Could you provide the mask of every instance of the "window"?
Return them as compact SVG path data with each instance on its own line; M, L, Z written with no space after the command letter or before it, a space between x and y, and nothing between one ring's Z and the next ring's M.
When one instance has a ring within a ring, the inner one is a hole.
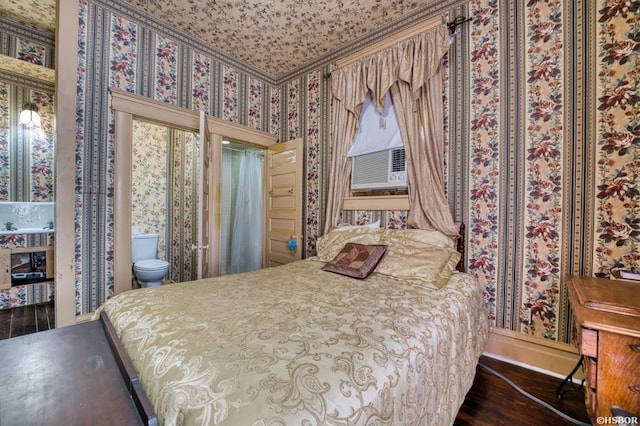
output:
M396 115L391 100L389 92L385 94L383 112L381 113L375 108L369 92L363 106L358 130L354 141L348 153L352 160L351 189L352 193L403 191L407 188L405 153Z
M394 107L393 106L389 92L385 93L383 113L381 113L376 109L371 97L371 92L369 92L364 102L357 132L353 143L350 148L347 156L351 157L386 150L393 148L402 148L403 144Z

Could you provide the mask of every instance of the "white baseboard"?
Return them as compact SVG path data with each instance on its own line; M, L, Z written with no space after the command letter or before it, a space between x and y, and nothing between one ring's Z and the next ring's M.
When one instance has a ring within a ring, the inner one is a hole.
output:
M517 365L555 377L564 378L568 375L578 362L580 356L576 347L566 344L533 337L509 330L492 328L485 350L484 355ZM582 368L575 374L575 379L581 380L583 376Z

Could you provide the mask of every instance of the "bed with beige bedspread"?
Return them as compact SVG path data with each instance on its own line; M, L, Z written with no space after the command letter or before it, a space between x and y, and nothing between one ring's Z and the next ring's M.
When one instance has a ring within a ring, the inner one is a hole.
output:
M472 384L478 359L489 334L481 287L471 275L453 271L459 257L444 238L384 230L353 230L328 234L318 242L318 257L247 273L126 292L107 301L97 313L106 312L139 375L142 384L157 413L160 424L171 425L450 425ZM323 270L347 242L385 245L388 251L367 279L356 279Z

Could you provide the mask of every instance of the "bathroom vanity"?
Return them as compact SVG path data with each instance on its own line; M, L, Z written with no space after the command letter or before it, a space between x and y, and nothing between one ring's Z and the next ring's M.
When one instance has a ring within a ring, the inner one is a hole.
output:
M53 297L54 265L54 253L53 242L54 230L55 202L8 202L2 201L0 205L0 289L3 293L0 302L0 309L47 302Z

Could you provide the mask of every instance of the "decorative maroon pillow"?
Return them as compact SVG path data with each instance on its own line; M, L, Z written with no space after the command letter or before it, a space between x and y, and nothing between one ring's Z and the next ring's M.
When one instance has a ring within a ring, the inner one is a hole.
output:
M354 243L347 243L334 259L329 262L321 268L322 270L336 273L354 278L362 279L365 278L373 272L386 252L387 245L366 245Z

